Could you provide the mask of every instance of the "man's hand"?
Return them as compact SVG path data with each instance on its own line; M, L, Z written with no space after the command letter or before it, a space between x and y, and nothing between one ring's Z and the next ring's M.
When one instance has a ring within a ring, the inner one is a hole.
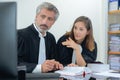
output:
M54 60L47 60L42 64L41 68L42 66L42 72L48 72L53 70L62 69L63 69L63 65L58 62Z
M42 72L46 72L51 71L54 69L54 60L47 60L42 64L41 69L42 67Z
M58 62L59 61L55 61L54 70L56 70L63 69L63 65Z

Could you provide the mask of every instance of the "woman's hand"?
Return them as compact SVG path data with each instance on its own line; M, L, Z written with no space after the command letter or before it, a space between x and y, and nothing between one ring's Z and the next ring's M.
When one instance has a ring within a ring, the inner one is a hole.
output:
M72 48L76 50L77 49L79 49L79 45L76 43L69 37L69 38L65 40L67 41L62 42L62 46L63 45L67 47Z
M79 65L72 63L70 64L69 64L66 66L73 67L77 67Z

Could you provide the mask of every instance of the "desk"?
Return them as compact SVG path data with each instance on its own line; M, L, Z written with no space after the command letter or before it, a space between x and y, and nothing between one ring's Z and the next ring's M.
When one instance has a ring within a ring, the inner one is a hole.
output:
M57 79L25 79L28 80L87 80L87 79L68 79L61 78ZM119 78L95 78L97 79L93 78L92 78L88 79L88 80L120 80ZM18 79L0 79L1 80L20 80Z
M87 74L85 77L81 76L73 76L75 77L69 76L63 76L63 78L59 80L120 80L120 78L110 77L102 76L90 74Z
M39 79L35 78L37 79L25 79L28 80L61 80L58 78L54 79L56 78L51 79L53 78L47 79L41 79L37 78Z
M38 78L40 77L36 78L27 78L24 80L120 80L120 78L111 77L99 76L88 74L84 77L83 76L79 76L73 77L67 76L56 78L48 78L50 77L46 78ZM0 78L0 80L23 80L25 79L12 78Z
M26 76L26 80L58 80L60 78L60 74L58 73L27 73Z

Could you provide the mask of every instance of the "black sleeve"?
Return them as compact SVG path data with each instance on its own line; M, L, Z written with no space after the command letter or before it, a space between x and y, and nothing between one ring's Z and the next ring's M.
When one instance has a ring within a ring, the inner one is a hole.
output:
M18 32L18 47L17 45L18 53L18 66L19 66L23 65L27 67L27 72L30 73L33 71L37 64L33 63L30 63L28 60L28 55L29 57L28 50L27 51L29 44L28 45L26 40L24 40L24 39Z
M88 49L84 48L82 52L82 55L86 62L87 63L95 62L97 57L97 45L94 41L95 47L93 51L89 51Z
M52 50L51 54L52 52L51 58L57 60L57 56L58 58L57 53L57 49L56 42L55 38L53 38L51 46L51 52Z
M56 47L56 41L54 36L52 36L54 35L48 32L47 33L47 34L45 38L46 48L46 59L57 59L57 57L56 53L57 55L56 50L57 52Z
M72 59L72 55L73 49L71 48L67 48L67 47L62 45L62 42L66 40L68 37L67 36L63 36L58 40L57 45L57 51L58 59L57 59L60 63L64 65L64 66L71 63Z

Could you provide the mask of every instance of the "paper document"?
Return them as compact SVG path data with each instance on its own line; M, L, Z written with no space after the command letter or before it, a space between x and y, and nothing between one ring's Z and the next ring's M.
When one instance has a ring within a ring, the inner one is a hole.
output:
M107 71L98 73L93 73L93 75L94 75L98 76L97 75L101 76L112 77L116 78L114 77L119 78L120 78L120 73L118 73L113 70L111 70Z
M79 75L83 75L85 73L91 73L92 72L89 68L85 67L64 67L64 69L62 70L55 71L55 73L60 73L62 75L74 76Z

